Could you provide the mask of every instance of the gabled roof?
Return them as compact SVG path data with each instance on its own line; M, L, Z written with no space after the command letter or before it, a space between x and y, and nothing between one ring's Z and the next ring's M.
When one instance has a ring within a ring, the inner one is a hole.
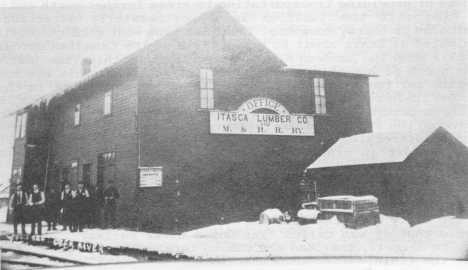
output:
M160 41L176 31L177 29L168 33L162 37L148 44L132 53L120 60L106 67L91 73L79 79L73 83L58 89L49 94L37 99L37 100L31 104L38 104L44 101L48 102L54 97L79 87L87 83L93 79L102 75L112 70L117 67L129 62L129 61L138 57L142 51L153 46L157 46L157 42ZM283 70L305 70L327 72L340 73L355 74L372 77L376 77L378 75L369 75L370 73L366 71L363 71L354 66L337 66L342 64L340 63L333 62L325 66L323 62L315 66L311 63L307 63L307 65L294 63L291 59L284 59L277 55L274 50L274 46L269 46L258 41L263 46L272 52L284 65ZM206 12L180 27L178 30L192 23L197 20L210 17L220 17L226 19L232 19L247 30L249 35L257 39L254 33L253 29L249 29L249 27L240 23L228 12L220 5L219 5ZM9 114L12 115L21 110L28 107L30 104Z
M434 129L411 132L385 132L362 134L340 139L328 150L306 169L345 166L370 164L391 163L402 162L432 134L438 130L441 130L448 133L444 128L440 127L434 131Z

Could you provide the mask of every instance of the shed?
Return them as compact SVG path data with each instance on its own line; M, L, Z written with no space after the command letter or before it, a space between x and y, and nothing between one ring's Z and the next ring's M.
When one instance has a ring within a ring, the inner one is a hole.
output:
M391 132L362 134L340 139L334 145L307 168L307 176L310 181L317 181L317 188L319 196L329 196L347 194L351 194L355 196L372 195L379 199L379 207L382 214L401 217L407 220L412 226L438 217L450 215L465 218L468 205L468 148L441 126L436 129L413 132Z

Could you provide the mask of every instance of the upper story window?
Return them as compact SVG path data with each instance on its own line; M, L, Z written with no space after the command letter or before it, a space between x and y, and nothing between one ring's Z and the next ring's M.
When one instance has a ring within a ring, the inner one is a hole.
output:
M74 119L74 125L76 126L80 125L80 121L81 121L80 117L81 113L81 108L80 104L76 104L75 106Z
M25 113L17 114L16 119L15 139L22 138L25 136L26 131L27 113L28 112L23 112Z
M201 69L200 72L200 108L206 109L210 109L214 108L214 89L213 74L213 70L209 69Z
M110 115L112 112L112 91L109 91L105 93L104 106L104 115Z
M314 87L315 107L315 113L318 114L327 114L326 105L325 89L324 80L323 78L314 78Z

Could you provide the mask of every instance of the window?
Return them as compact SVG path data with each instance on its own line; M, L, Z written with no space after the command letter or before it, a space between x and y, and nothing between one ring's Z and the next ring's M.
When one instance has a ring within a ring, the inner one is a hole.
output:
M78 181L77 182L78 176L78 161L73 161L71 164L70 177L70 181L72 185L72 186L76 185Z
M25 136L26 128L27 114L25 111L24 113L18 114L17 114L16 118L15 135L15 139L22 138Z
M75 126L81 125L80 124L80 115L81 113L80 106L81 108L80 104L76 104L75 106L74 121Z
M213 70L209 69L201 69L200 72L200 108L206 109L210 109L214 108L214 91L213 74Z
M104 115L110 115L112 112L112 91L109 91L105 93L104 108Z
M11 181L12 185L18 184L21 183L22 179L22 168L14 168L13 171Z
M315 113L318 114L327 114L326 105L325 88L324 83L324 79L322 78L314 78L314 86L315 106Z

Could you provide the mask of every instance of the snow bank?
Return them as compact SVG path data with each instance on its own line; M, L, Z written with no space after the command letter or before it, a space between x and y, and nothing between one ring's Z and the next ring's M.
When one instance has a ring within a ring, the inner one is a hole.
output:
M206 259L215 258L288 257L335 257L339 256L366 257L402 257L466 259L468 247L468 221L449 217L440 218L411 228L408 223L400 218L381 215L381 224L356 230L347 228L335 218L328 220L319 220L317 224L310 224L301 226L296 222L285 224L262 225L257 222L243 222L212 226L188 232L181 235L166 235L117 230L87 230L83 233L71 234L67 232L48 232L49 236L89 243L97 243L105 246L134 248L172 254L182 254L190 257ZM5 229L0 226L1 231Z
M388 216L382 215L380 215L380 223L382 227L391 228L391 229L406 230L411 228L410 224L405 220L401 218Z
M242 222L208 227L182 234L182 237L193 238L201 238L222 241L226 243L230 241L243 241L243 247L255 245L262 247L262 251L252 250L247 256L251 257L260 256L313 256L334 257L338 256L393 257L452 258L466 258L466 252L468 248L468 220L455 219L451 217L437 219L411 228L408 222L400 218L381 215L381 223L376 225L363 228L358 230L348 229L335 218L328 220L319 220L317 224L312 224L301 226L294 222L288 224L263 226L254 222ZM235 253L230 253L228 257L236 257ZM218 249L218 254L222 252Z
M297 216L298 218L311 219L317 219L317 217L320 212L320 211L313 209L301 209L300 211L299 209Z
M0 222L6 222L7 218L8 207L6 205L5 207L1 207L0 210Z

